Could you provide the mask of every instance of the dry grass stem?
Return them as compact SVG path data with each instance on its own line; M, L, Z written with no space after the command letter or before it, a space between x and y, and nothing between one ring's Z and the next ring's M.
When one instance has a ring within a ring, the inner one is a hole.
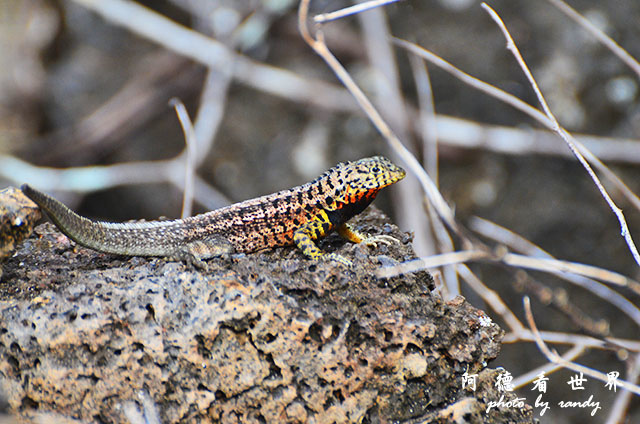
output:
M309 0L302 0L299 9L299 29L303 38L309 45L327 64L356 100L374 125L387 141L391 148L403 161L407 167L419 180L430 201L434 206L442 220L446 223L449 228L458 233L459 231L455 221L453 212L449 207L433 182L426 173L415 157L402 143L383 119L367 97L358 86L346 70L329 50L325 44L322 30L317 30L315 39L311 36L307 24Z
M504 302L497 292L491 289L487 286L465 265L459 265L456 267L459 274L470 287L499 315L514 333L518 334L527 331L524 326L511 310Z
M336 111L356 111L357 107L348 93L342 89L321 81L304 78L290 71L257 62L230 50L222 43L177 23L135 2L120 0L73 0L77 3L97 13L113 24L122 26L131 32L157 43L167 49L211 68L223 71L232 62L234 66L234 78L244 84L264 92L293 101L311 104L319 107Z
M511 51L530 83L547 117L551 123L551 129L559 135L566 143L592 179L594 183L607 203L618 219L622 234L637 264L640 266L640 254L637 249L629 231L623 212L614 202L585 158L580 152L573 138L565 129L561 127L548 105L532 74L521 55L515 43L502 20L496 12L484 2L481 6L486 10L502 31L507 41L507 49Z
M555 258L539 247L527 240L511 231L492 222L476 217L472 217L469 223L470 228L477 233L485 237L505 245L511 249L516 251L529 257L550 259L554 260ZM640 328L640 309L634 304L626 298L602 283L581 275L577 275L569 273L550 271L557 277L588 290L602 299L618 308L635 322ZM598 268L599 270L608 275L609 271ZM616 280L620 277L616 276Z
M546 0L549 2L570 18L576 22L589 33L609 49L628 66L640 77L640 63L615 41L594 25L591 22L562 0Z
M418 125L419 129L418 133L421 137L423 142L422 161L427 172L437 186L439 186L438 153L438 121L437 121L432 89L427 67L424 60L420 60L416 55L410 55L409 58L417 93L419 108L419 121Z
M516 389L520 388L534 381L541 372L547 375L551 374L558 370L563 369L561 365L550 363L545 364L517 377L513 379L512 383ZM581 345L575 345L561 356L564 361L572 361L579 357L581 354L585 352L585 346Z
M170 103L174 108L178 117L185 137L185 163L184 170L185 174L183 192L183 203L182 207L181 218L185 218L191 216L192 212L193 200L195 167L197 152L197 148L198 144L193 124L183 103L178 98L172 98Z
M566 345L582 345L588 348L603 350L614 351L624 349L622 350L633 352L640 352L640 341L636 340L624 339L609 337L606 341L589 336L585 336L576 334L550 331L540 331L541 338L547 343ZM535 342L535 336L529 329L518 333L514 332L510 332L505 335L503 339L503 343L507 344L523 342Z
M401 39L393 38L396 44L417 55L449 73L455 77L490 96L498 99L523 112L548 128L553 130L554 126L552 122L545 114L505 91L465 73L431 52L419 46ZM640 211L640 200L626 185L622 180L605 165L583 145L578 141L573 138L573 143L588 160L613 183L630 202ZM439 130L441 140L443 131Z
M535 323L531 309L529 298L525 296L523 300L524 304L527 321L535 338L536 343L541 351L547 358L550 361L573 371L584 374L604 382L607 382L608 379L606 374L600 372L584 366L565 360L554 351L549 349L541 337ZM639 395L640 395L640 386L631 383L624 380L617 380L617 385Z
M458 264L478 260L487 260L490 256L486 250L468 250L464 251L459 251L430 256L407 261L395 266L383 267L379 268L376 273L377 278L389 278L408 273L420 271L435 267L440 267L445 265Z
M328 13L319 14L313 17L314 23L324 23L360 13L375 8L400 1L401 0L372 0L364 2L336 11Z
M620 391L616 399L611 407L605 423L608 424L623 423L626 416L626 412L633 397L631 391ZM629 368L626 380L637 384L640 374L640 354L636 354L629 363Z

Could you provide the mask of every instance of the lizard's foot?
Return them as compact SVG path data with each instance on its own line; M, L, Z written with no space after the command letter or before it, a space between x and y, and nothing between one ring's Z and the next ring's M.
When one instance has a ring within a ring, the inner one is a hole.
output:
M321 256L320 259L327 261L334 261L339 263L349 268L353 267L353 263L348 259L338 254L334 253L328 253Z
M215 257L229 258L234 249L227 239L222 236L215 234L207 238L192 241L178 248L172 256L177 259L183 261L200 270L205 271L209 271L209 264L203 260Z
M203 271L207 271L209 268L207 262L198 257L187 250L179 250L173 254L170 258L174 260L186 263L187 265L199 270Z
M203 260L192 255L185 259L187 263L197 269L205 272L209 270L209 266L208 263Z
M394 243L400 243L400 241L392 236L384 235L379 235L375 236L371 236L366 238L360 242L367 246L371 246L375 248L377 247L377 243L381 243L387 245Z

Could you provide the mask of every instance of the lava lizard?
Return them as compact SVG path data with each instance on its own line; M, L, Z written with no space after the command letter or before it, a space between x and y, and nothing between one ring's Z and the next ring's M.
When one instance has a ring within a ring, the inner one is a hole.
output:
M317 247L314 241L336 229L343 238L356 243L388 242L389 236L364 237L346 223L350 218L362 212L374 199L380 190L404 178L405 171L380 155L351 162L338 164L311 182L287 190L245 201L185 219L131 223L115 223L92 221L77 214L55 199L24 184L21 188L23 193L40 206L63 233L79 244L101 252L132 256L160 256L189 262L206 269L202 260L218 256L226 256L234 252L246 253L272 247L296 245L308 258L332 260L351 267L349 260L335 253L325 253Z

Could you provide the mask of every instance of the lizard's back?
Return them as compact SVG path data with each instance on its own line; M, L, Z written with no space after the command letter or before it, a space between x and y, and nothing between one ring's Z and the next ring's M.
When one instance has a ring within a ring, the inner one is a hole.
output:
M93 221L80 216L53 198L26 185L22 187L23 192L45 210L55 224L70 238L82 245L102 252L136 256L166 256L200 260L227 253L234 250L238 252L250 252L266 248L296 244L309 256L317 257L321 255L312 241L339 227L353 216L361 212L375 197L380 189L398 181L405 176L405 172L383 157L372 157L353 162L339 164L309 183L286 190L242 202L203 214L179 220L130 223L113 223ZM342 233L352 240L361 239L345 227Z
M271 247L290 245L293 241L293 233L298 226L307 222L317 210L312 198L316 190L308 183L298 187L238 203L199 215L177 220L126 223L116 223L93 221L76 214L57 200L26 185L21 188L23 192L45 210L55 224L68 236L80 244L103 252L135 256L172 256L175 250L188 243L218 235L229 241L237 252L249 252Z

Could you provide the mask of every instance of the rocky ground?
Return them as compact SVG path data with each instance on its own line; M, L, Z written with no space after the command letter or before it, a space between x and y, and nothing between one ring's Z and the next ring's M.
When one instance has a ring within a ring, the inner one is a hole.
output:
M374 269L413 257L409 235L400 232L379 210L372 208L354 221L357 229L370 234L389 234L401 242L375 248L347 243L332 235L320 244L323 249L340 253L355 262L351 270L331 262L311 262L295 248L281 248L248 255L236 255L230 260L212 260L207 273L164 259L127 258L105 255L76 246L49 224L41 225L3 265L4 272L0 284L0 386L5 398L5 411L27 420L100 422L131 422L133 416L145 416L148 422L300 423L469 422L519 423L532 422L531 407L524 405L486 409L503 395L494 388L498 371L486 366L499 353L502 330L460 297L445 303L434 290L434 280L425 272L381 281L372 276ZM478 374L476 390L462 387L462 374ZM516 397L508 392L504 403Z

